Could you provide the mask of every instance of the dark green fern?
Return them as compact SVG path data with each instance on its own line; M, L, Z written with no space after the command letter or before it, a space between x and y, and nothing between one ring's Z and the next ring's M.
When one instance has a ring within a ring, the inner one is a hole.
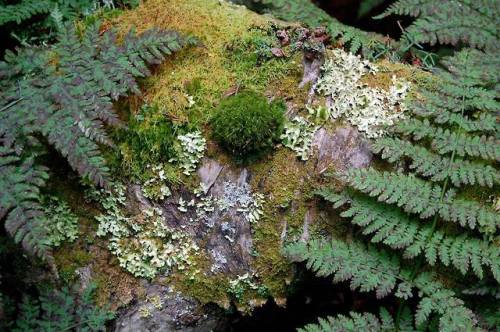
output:
M500 2L495 0L442 0L438 1L430 0L399 0L377 18L382 18L392 14L413 16L417 18L405 32L405 36L414 43L447 44L456 45L463 43L473 47L498 52L500 48L500 21L498 15L500 11Z
M38 299L25 296L19 308L19 315L12 330L16 332L29 331L105 331L105 324L115 316L106 308L101 308L94 305L93 297L95 292L96 286L91 283L79 296L76 289L72 290L65 288L61 290L49 290L43 291Z
M0 197L0 218L6 216L6 229L19 241L23 241L27 247L38 249L33 243L35 238L31 235L32 225L40 215L38 189L42 187L47 176L46 170L35 163L41 152L39 148L46 142L57 150L77 173L97 185L109 188L111 180L108 168L100 151L100 145L112 146L105 129L105 125L118 126L122 125L112 108L114 101L130 92L141 93L134 77L144 77L150 75L147 65L160 63L167 56L181 48L185 43L176 32L151 29L138 36L132 31L118 45L116 33L110 29L100 36L98 26L87 28L82 37L72 27L61 31L58 42L49 48L19 50L17 55L11 52L7 53L5 62L0 62L0 167L2 186Z
M407 299L413 297L413 288L418 290L419 302L415 314L415 322L418 328L425 326L433 313L439 315L440 330L447 331L474 331L475 318L473 313L465 307L463 301L456 297L455 293L444 286L439 282L436 276L430 273L420 273L416 278L412 278L412 270L404 267L397 256L387 251L379 250L356 241L350 242L335 240L328 242L324 240L313 240L308 243L298 243L288 246L287 253L294 261L306 261L308 268L316 272L318 276L325 276L332 275L334 282L349 281L351 289L366 292L375 291L377 298L383 298L391 294L402 299Z
M10 22L14 22L18 24L36 15L45 14L49 13L51 9L52 5L52 1L48 0L24 0L16 4L2 6L0 12L0 26L6 24Z
M329 317L325 319L320 318L318 324L310 324L301 329L298 329L299 332L325 332L338 331L355 332L362 331L371 332L394 331L395 329L394 319L385 308L381 308L380 313L380 318L370 313L359 313L353 312L349 313L349 316L339 315L336 317ZM411 316L407 315L404 317L409 318L406 323L406 328L399 330L406 331L414 331Z

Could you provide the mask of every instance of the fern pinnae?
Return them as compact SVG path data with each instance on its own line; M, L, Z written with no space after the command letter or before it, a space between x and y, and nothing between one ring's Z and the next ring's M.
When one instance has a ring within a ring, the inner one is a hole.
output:
M307 244L300 242L287 246L286 253L295 261L306 261L318 275L333 275L334 282L349 281L352 289L359 289L364 292L375 290L378 298L384 297L403 287L409 289L416 287L419 291L420 300L416 313L416 324L422 326L432 313L436 313L441 316L440 323L443 331L460 325L463 329L475 330L475 319L471 311L464 307L464 302L457 298L454 292L446 288L437 280L435 275L428 273L420 273L413 279L411 271L402 267L399 259L383 250L379 250L373 247L368 247L356 241L348 243L334 239L328 242L323 240L313 240ZM396 292L401 296L407 296L405 292ZM449 317L455 317L455 321L449 321Z
M336 206L343 205L350 206L340 216L347 218L354 224L363 228L363 234L371 236L371 242L377 243L381 242L393 249L404 250L403 256L408 259L412 259L420 255L424 256L428 264L433 265L439 260L445 266L451 265L465 275L472 268L473 272L481 279L483 275L483 266L488 267L493 271L498 269L499 249L493 244L486 241L477 239L472 236L463 234L458 236L448 235L438 229L433 231L431 224L424 224L420 221L393 207L379 204L375 199L353 193L346 199L345 194L337 195L333 194L327 190L323 190L316 193Z
M372 150L376 153L381 154L381 157L393 163L404 158L409 158L412 162L409 167L420 175L428 178L434 182L440 182L449 177L454 185L458 187L464 185L478 185L492 187L500 182L500 174L492 166L460 159L455 159L451 164L447 159L424 148L401 139L385 137L376 140L372 146Z
M497 1L493 0L476 1L468 0L444 0L440 1L426 0L400 0L393 4L381 15L375 18L382 18L392 14L413 16L418 18L405 30L405 37L413 40L418 43L426 42L435 45L436 43L456 45L461 42L471 45L472 47L491 50L496 50L500 49L498 21L496 16L500 9Z
M39 136L44 137L68 162L78 175L91 180L96 185L110 189L112 182L109 169L100 149L100 145L113 145L105 130L105 125L123 125L113 109L112 101L131 92L140 93L135 77L149 75L148 65L160 63L166 55L179 50L186 42L174 31L149 30L139 36L129 32L125 44L117 44L116 35L111 29L100 35L98 24L87 27L82 37L72 25L60 30L58 42L49 48L20 51L17 59L12 52L5 55L6 62L0 62L0 100L0 136L5 148L18 151L31 151ZM44 181L30 182L29 172L18 174L3 166L7 181L13 181L13 185L4 185L6 191L0 199L2 218L6 216L5 226L14 238L29 246L36 240L34 224L40 213L37 201L39 188L44 185ZM17 160L12 160L13 153L5 153L0 156L2 163L15 162L25 166L24 154ZM19 193L22 188L26 188L24 197ZM40 179L48 174L41 171ZM33 159L29 159L30 165L35 165Z

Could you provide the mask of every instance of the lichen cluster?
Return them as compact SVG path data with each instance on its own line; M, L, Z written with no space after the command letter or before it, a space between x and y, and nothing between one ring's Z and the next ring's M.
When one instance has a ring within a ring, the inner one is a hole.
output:
M102 191L91 194L105 208L105 213L95 217L100 222L96 234L101 237L108 237L108 248L118 259L120 266L137 277L153 278L160 272L168 272L175 267L180 270L191 264L190 256L197 253L198 248L188 235L178 230L173 230L165 224L161 210L156 208L144 210L139 214L132 217L125 216L122 209L125 204L125 200L123 187L117 186L113 195Z
M359 56L355 56L340 49L334 49L322 67L322 74L315 86L317 92L327 97L326 107L330 117L336 119L343 117L361 131L365 132L367 136L371 138L378 137L384 134L386 126L392 125L399 119L404 117L402 102L405 98L410 85L406 82L399 80L393 75L392 84L388 91L367 86L361 82L361 78L367 75L376 75L378 67L366 60L361 60Z
M43 229L45 242L48 246L55 247L59 247L64 242L74 242L78 237L79 233L78 222L78 218L70 209L68 205L64 201L60 200L56 197L51 196L46 198L46 201L43 208L44 212L44 217L41 226Z
M206 139L202 135L201 131L196 131L183 135L179 135L177 138L180 143L181 147L178 158L179 165L183 170L183 174L189 175L196 170L196 166L202 157L206 148Z
M163 164L159 164L154 166L150 166L148 165L154 175L143 183L142 190L144 197L154 200L162 200L170 196L171 196L171 191L168 185L166 171Z
M304 118L300 116L296 116L290 121L285 124L284 128L284 132L281 136L282 141L285 146L293 150L300 159L304 161L308 160L312 152L311 148L313 140L314 134L318 128L318 127L308 121Z

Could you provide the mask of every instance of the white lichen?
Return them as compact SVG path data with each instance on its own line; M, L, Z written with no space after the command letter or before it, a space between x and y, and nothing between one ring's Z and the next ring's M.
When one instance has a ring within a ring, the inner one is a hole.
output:
M183 174L189 175L196 170L196 167L200 160L203 156L206 149L206 139L202 135L201 131L196 131L183 135L179 135L177 138L180 144L181 148L177 161L179 162L179 166L183 169Z
M153 278L160 272L168 273L171 269L175 268L182 270L192 263L189 257L197 252L198 248L189 236L181 231L172 229L166 225L160 209L148 209L139 214L132 217L127 216L123 213L122 209L125 204L125 198L122 191L114 192L116 194L94 195L107 211L95 218L99 221L97 235L101 237L108 237L108 249L117 257L119 265L137 277Z
M314 134L318 128L318 127L308 121L302 117L296 115L291 121L286 123L284 127L284 132L281 136L282 141L283 145L293 150L296 154L302 160L308 160L312 152L311 148L313 140Z
M153 175L153 176L143 183L142 190L144 197L157 201L162 200L170 196L171 196L171 191L167 184L167 180L166 171L163 164L159 164L152 167L148 165L148 167Z
M331 56L322 67L322 74L316 85L316 91L327 97L326 107L331 118L336 119L343 117L361 131L365 132L368 137L379 137L385 133L385 128L392 125L399 119L403 118L402 102L405 98L409 88L409 84L393 76L393 86L387 91L380 89L372 88L361 82L361 78L366 75L376 75L378 68L366 60L361 60L359 56L355 56L340 49L334 49Z

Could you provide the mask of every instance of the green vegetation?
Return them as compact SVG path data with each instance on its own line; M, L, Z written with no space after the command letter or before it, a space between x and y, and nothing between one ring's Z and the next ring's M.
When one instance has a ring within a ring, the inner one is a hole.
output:
M62 290L50 289L41 290L37 300L29 296L25 296L20 306L21 315L18 317L12 330L16 332L33 331L101 331L105 330L105 324L115 316L106 308L102 308L95 306L93 298L95 291L95 285L91 284L84 289L80 296L77 289L73 290L64 287Z
M498 24L499 3L494 0L475 1L467 0L445 0L441 1L423 0L399 0L388 8L379 18L383 18L391 14L412 16L417 18L404 33L404 38L413 44L425 43L436 44L450 44L456 46L462 43L489 51L498 52L500 45L500 32Z
M75 241L78 237L79 230L78 229L78 217L73 213L65 202L60 200L56 197L46 197L44 205L43 203L44 220L40 226L46 232L44 236L47 245L53 247L61 246L62 243L66 241L71 242Z
M63 31L66 24L80 18L84 18L90 22L94 21L98 16L107 16L111 15L119 9L131 8L138 6L139 0L31 0L0 0L0 27L5 34L14 39L23 46L37 44L37 45L52 41L57 37L57 34Z
M58 42L51 47L19 49L17 54L8 51L5 62L0 62L0 99L0 129L1 145L0 182L4 192L0 201L0 218L6 217L5 228L18 241L23 241L26 248L45 256L43 236L34 236L30 234L43 214L39 205L39 188L43 187L48 176L47 169L37 165L37 157L46 151L46 142L61 154L77 174L99 186L109 187L111 181L108 168L101 154L100 145L112 147L112 143L103 125L118 126L122 124L112 108L112 101L131 92L140 93L135 77L143 77L151 74L146 65L160 63L165 56L179 50L184 42L177 33L170 31L150 30L137 37L132 30L125 38L121 46L117 45L116 33L110 30L99 36L99 26L95 25L86 29L82 34L72 26L61 32Z
M378 299L392 293L401 300L394 324L399 325L405 301L415 296L412 290L417 288L420 299L415 312L416 328L430 328L438 323L440 331L475 330L477 323L472 312L466 308L457 291L443 282L438 265L454 267L464 275L471 271L479 279L492 283L500 281L500 251L494 239L500 225L498 212L489 204L469 195L474 186L488 192L500 181L498 170L491 163L500 159L499 145L493 141L498 129L493 116L500 108L492 89L498 84L498 78L488 74L489 62L487 55L477 50L466 49L443 61L446 70L439 70L439 88L425 88L420 91L422 97L411 102L409 106L413 116L393 127L396 137L378 138L373 145L373 150L391 163L408 160L408 172L367 169L352 169L337 176L349 187L340 193L326 189L316 192L336 207L348 206L340 215L347 218L375 243L383 244L396 252L389 251L372 246L363 246L359 240L314 240L307 245L303 243L289 246L289 254L299 260L306 260L309 267L321 275L334 275L334 281L351 280L351 288L367 292L375 289ZM416 259L414 266L403 263L397 252L403 249L403 259ZM435 272L429 273L428 268L434 268ZM367 318L356 316L358 320Z
M380 18L393 14L416 17L399 42L344 25L308 0L233 0L290 22L259 15L226 1L208 0L125 0L0 0L0 27L24 48L6 52L0 67L0 217L6 228L0 230L0 329L19 331L96 331L110 328L111 310L137 317L146 324L169 305L168 293L187 305L173 323L197 326L199 304L215 303L227 310L249 313L270 299L284 307L299 278L311 278L307 269L340 285L343 300L329 299L337 311L315 324L304 320L302 331L493 331L500 323L496 310L500 277L499 216L499 110L498 4L494 1L397 0ZM366 0L357 9L362 17L385 1ZM354 169L349 166L372 159L371 168ZM448 54L436 68L433 53ZM319 75L318 79L298 87L302 80ZM428 59L418 64L416 51Z
M269 151L279 139L283 129L285 106L283 102L279 101L268 102L265 96L250 92L241 92L236 95L223 100L218 107L211 121L213 137L225 148L237 158L242 159L246 159L261 155Z

